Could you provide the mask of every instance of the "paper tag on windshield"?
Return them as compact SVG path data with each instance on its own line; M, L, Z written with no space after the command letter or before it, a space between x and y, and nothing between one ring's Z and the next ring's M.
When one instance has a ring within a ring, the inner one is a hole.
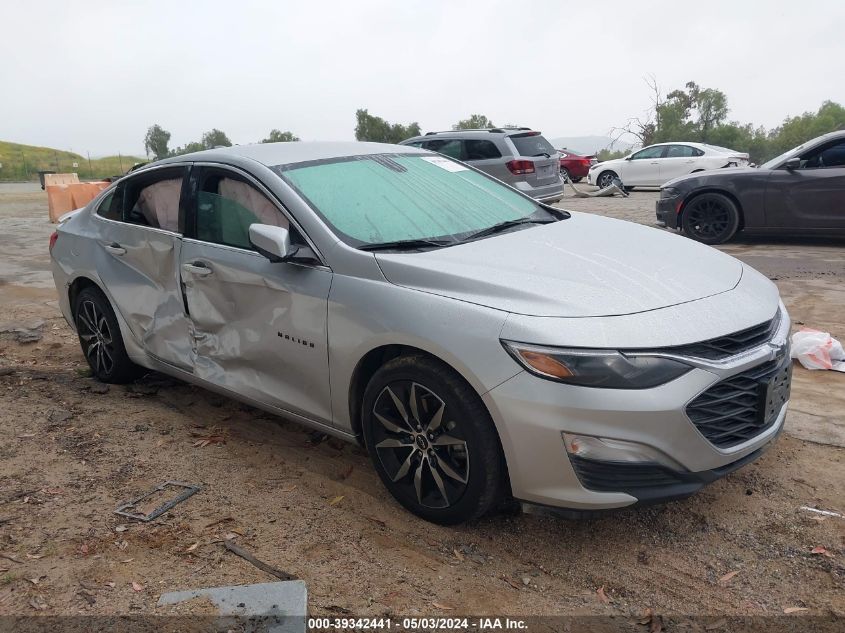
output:
M434 156L430 157L426 156L421 159L426 161L443 169L450 172L466 171L468 168L458 163L439 156Z

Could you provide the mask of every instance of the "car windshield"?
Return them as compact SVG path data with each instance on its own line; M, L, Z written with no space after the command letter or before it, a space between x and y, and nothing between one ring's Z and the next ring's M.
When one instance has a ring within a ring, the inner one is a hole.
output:
M798 153L805 148L805 144L800 144L802 145L797 146L761 165L759 169L773 169L778 166L781 162L785 160L792 155Z
M340 238L354 246L429 240L432 246L448 245L492 226L524 218L559 219L531 199L460 163L442 156L421 154L374 154L276 166L274 170L300 194Z

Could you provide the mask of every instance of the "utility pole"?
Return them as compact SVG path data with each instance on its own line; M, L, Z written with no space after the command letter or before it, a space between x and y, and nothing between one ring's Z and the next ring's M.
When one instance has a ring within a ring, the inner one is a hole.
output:
M54 156L55 160L56 170L58 172L60 171L59 166L59 161L57 151L54 151Z
M93 173L90 156L90 151L87 151L87 155L89 166L89 170L90 176L92 179L94 178Z
M118 154L120 167L121 175L122 175L124 171L123 169L122 162L122 157L120 153Z

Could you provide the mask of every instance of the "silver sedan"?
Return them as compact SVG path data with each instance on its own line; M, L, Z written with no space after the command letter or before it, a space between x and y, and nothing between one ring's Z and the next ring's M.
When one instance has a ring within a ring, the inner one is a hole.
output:
M83 209L64 219L51 240L53 272L64 316L76 332L95 377L107 382L127 382L152 368L365 446L384 485L405 508L432 522L452 524L476 519L508 499L577 511L615 508L687 495L759 456L782 429L789 395L788 317L774 285L756 271L709 247L655 229L545 206L469 166L407 145L279 143L211 150L156 162L117 181Z

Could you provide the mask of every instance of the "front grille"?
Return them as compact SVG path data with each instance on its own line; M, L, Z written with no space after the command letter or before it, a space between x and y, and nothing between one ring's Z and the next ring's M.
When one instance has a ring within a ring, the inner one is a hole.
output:
M753 348L772 339L780 323L781 313L779 309L777 313L772 320L732 334L692 344L661 349L675 354L711 360L720 360Z
M683 482L671 471L656 464L641 464L621 462L611 462L586 459L570 454L570 459L574 469L584 487L590 490L605 492L615 492L633 489L637 489L672 486Z
M715 384L692 401L686 408L687 416L704 436L717 447L728 448L742 443L760 434L774 423L784 403L789 399L792 362L787 358L785 363L782 359L763 364L733 376Z

